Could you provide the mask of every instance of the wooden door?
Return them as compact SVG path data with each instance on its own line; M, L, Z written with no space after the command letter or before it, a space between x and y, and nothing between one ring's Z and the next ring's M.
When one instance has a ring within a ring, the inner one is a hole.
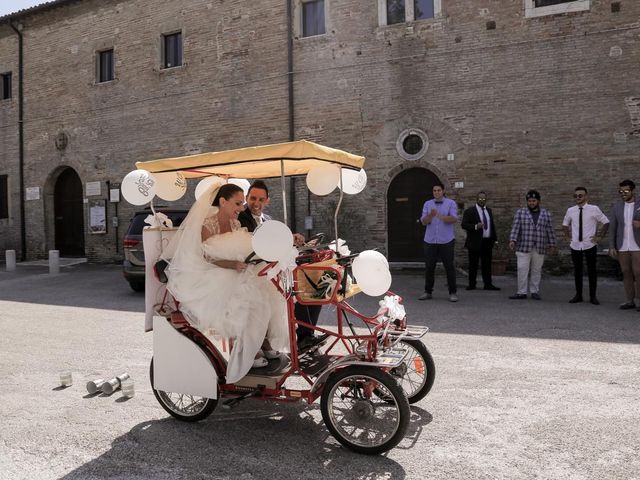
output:
M434 184L439 182L437 176L425 168L411 168L401 172L392 181L387 194L387 214L389 257L389 261L411 262L424 260L423 249L424 228L419 221L424 202L433 198L432 190Z
M61 256L85 256L83 193L81 180L73 169L67 168L61 173L56 182L54 194L55 238L55 248L60 251Z

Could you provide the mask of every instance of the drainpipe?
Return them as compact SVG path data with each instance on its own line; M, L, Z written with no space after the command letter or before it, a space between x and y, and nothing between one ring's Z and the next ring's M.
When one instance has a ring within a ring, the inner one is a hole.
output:
M15 31L18 36L18 53L19 57L18 70L19 77L18 86L19 131L19 174L20 196L20 223L21 245L21 261L26 261L26 236L25 213L25 198L24 175L24 135L23 114L24 110L23 101L23 45L22 25L14 26L13 22L8 25Z
M293 64L293 13L292 0L287 0L287 69L288 87L288 119L289 141L295 141L294 104ZM291 215L290 226L295 232L296 228L296 177L290 177L290 199Z

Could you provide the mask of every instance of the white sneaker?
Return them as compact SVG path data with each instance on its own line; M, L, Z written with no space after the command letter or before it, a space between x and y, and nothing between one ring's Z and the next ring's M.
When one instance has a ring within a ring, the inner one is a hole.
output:
M449 297L449 301L452 302L458 302L458 296L455 294L450 294Z
M267 359L275 359L280 357L280 352L272 349L270 350L264 350L262 351L264 356Z
M261 356L256 358L255 358L253 362L252 368L262 368L267 366L268 365L268 361L265 357Z

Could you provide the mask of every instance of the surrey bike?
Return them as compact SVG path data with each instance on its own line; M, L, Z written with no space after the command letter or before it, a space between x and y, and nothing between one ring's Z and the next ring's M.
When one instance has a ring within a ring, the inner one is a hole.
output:
M145 329L153 332L153 356L150 368L151 383L155 397L166 411L179 420L193 422L206 418L220 402L229 408L248 398L284 402L304 401L310 404L319 399L323 419L330 432L343 445L357 452L375 454L387 451L397 445L405 435L410 417L409 405L425 397L433 386L435 371L433 358L421 340L429 328L408 325L401 298L387 290L388 285L375 280L378 274L390 280L386 259L376 252L369 251L356 255L342 253L337 231L339 203L334 220L335 240L332 245L322 244L322 238L316 238L300 249L293 262L263 261L253 256L246 261L262 262L258 275L265 276L286 300L290 353L271 360L267 367L252 370L238 382L230 384L225 381L227 361L234 341L211 332L203 333L188 322L180 310L180 305L167 290L164 270L172 255L167 247L176 230L165 223L160 213L155 215L143 232L146 266L145 302ZM186 189L185 179L206 177L212 175L237 178L281 178L284 187L284 176L304 175L332 165L358 173L365 158L305 141L293 142L138 163L134 175L137 185L170 181L174 189ZM331 305L336 312L336 325L331 328L313 326L295 318L294 309L295 301L305 305ZM362 291L384 297L374 315L364 315L350 304L350 299ZM304 351L298 351L295 328L300 324L327 338L322 343ZM345 190L344 175L339 173L340 201ZM283 206L286 213L286 200L283 187Z

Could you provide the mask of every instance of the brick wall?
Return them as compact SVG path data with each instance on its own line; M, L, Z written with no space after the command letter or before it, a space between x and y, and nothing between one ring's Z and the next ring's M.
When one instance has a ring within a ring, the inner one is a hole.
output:
M16 244L14 239L19 239L20 222L19 205L20 198L19 193L18 170L18 124L17 91L17 65L18 61L17 50L17 37L11 36L0 36L0 73L12 72L13 86L12 90L13 98L0 101L0 175L8 175L8 193L9 219L0 219L0 258L4 261L4 249L16 249L19 256L19 240Z
M461 204L470 205L479 189L486 190L497 215L510 217L528 188L538 188L558 227L575 185L587 185L593 202L607 210L614 198L618 180L636 175L639 149L640 58L640 3L626 0L619 13L611 13L610 1L592 0L590 11L525 19L522 0L442 0L442 17L434 20L380 27L371 0L333 0L327 3L327 35L294 39L295 136L365 155L369 184L364 193L344 199L342 229L352 248L387 248L387 190L394 177L404 169L419 166L433 171L449 187L449 194ZM76 169L83 183L101 181L101 198L107 198L106 181L117 182L141 160L288 140L287 96L286 15L285 1L237 1L84 0L23 17L25 41L25 187L41 187L41 200L26 202L28 256L43 256L54 243L51 200L56 176L66 165ZM0 224L0 249L19 246L17 158L17 93L10 102L0 103L0 172L10 174L12 220ZM122 253L115 250L134 208L122 202L117 213L122 220L117 239L111 225L106 235L86 235L86 254L94 261L116 261ZM395 147L399 133L408 128L420 128L429 136L430 146L424 157L415 161L402 160ZM185 67L160 71L160 34L182 29ZM317 230L332 232L331 208L338 196L312 197L310 210ZM95 52L114 47L116 81L95 85ZM0 67L17 71L17 41L10 29L0 26ZM296 181L296 230L302 231L307 213L307 192L302 179ZM272 182L272 214L281 216L278 182ZM55 138L62 131L69 137L65 150L56 149ZM495 29L487 31L487 21L495 21ZM453 189L454 182L464 182L464 188ZM109 203L108 218L116 213Z

